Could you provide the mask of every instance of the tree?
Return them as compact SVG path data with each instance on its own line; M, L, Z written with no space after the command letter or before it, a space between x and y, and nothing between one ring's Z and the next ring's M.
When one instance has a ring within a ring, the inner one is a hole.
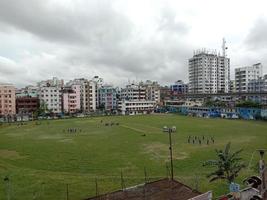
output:
M229 183L233 182L237 176L238 176L240 171L244 168L245 168L245 164L242 162L242 158L238 156L242 151L242 149L239 150L232 153L230 150L231 143L230 142L226 145L224 150L215 150L218 158L218 160L211 160L204 162L203 166L215 166L217 169L213 172L207 175L208 178L210 178L210 182L220 179L224 179L225 180Z
M34 114L36 117L40 116L44 116L49 110L47 104L46 103L42 101L40 104L39 108L37 110Z
M237 102L236 107L254 108L261 108L261 107L260 103L251 101L243 101L238 103Z

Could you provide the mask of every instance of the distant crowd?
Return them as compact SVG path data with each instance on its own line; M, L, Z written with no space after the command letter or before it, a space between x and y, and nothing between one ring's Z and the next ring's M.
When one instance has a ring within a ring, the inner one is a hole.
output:
M190 144L198 144L200 145L205 144L207 145L216 143L215 142L215 141L214 137L210 136L190 136L192 135L188 136L187 143Z

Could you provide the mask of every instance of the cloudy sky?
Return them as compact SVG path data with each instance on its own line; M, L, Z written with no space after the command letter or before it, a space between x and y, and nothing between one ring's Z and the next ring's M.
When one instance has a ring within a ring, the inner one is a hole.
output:
M264 66L264 72L267 73L267 0L246 1L242 0L226 0L222 1L212 0L188 0L184 1L174 0L58 0L0 0L0 82L8 82L20 87L55 76L68 80L81 77L90 78L96 75L103 77L106 82L118 85L124 84L129 80L156 80L162 84L168 84L180 79L187 80L187 61L192 55L194 49L205 48L221 50L222 38L225 36L229 50L227 54L231 59L231 76L236 67L262 62Z

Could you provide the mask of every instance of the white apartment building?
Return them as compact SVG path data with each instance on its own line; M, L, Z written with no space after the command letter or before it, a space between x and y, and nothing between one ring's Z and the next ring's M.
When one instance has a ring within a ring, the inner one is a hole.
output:
M135 101L142 100L146 100L146 88L143 86L139 84L133 84L135 83L127 85L126 86L126 87L121 89L121 99L124 100L131 100Z
M123 115L129 115L146 114L153 113L154 111L155 105L156 107L156 103L155 101L139 100L122 100L118 102L118 111Z
M195 51L193 57L189 59L189 93L200 93L204 94L217 93L228 93L230 89L230 60L231 59L227 58L226 52L227 48L225 39L223 39L222 48L222 55L215 50L209 50L203 49Z
M53 86L41 86L40 88L39 86L38 96L40 100L40 103L45 103L47 107L47 109L54 113L61 113L62 111L62 89L61 87Z
M248 92L249 90L249 83L254 81L257 80L262 77L262 69L263 67L261 63L258 63L251 66L242 67L238 68L235 69L235 76L236 88L236 92Z
M224 56L221 56L214 51L199 50L195 52L193 57L189 59L189 93L202 93L206 94L213 93L229 93L230 75L230 59Z

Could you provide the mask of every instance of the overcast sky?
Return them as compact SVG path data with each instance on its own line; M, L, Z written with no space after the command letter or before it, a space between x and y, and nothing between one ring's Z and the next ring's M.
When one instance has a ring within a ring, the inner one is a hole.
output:
M156 80L162 84L168 84L180 79L188 81L188 60L192 55L194 49L205 48L221 50L222 38L225 37L229 49L227 53L231 60L231 74L233 78L234 68L259 62L263 63L265 73L267 73L267 0L246 1L242 0L189 0L183 1L175 0L171 1L163 0L47 0L0 0L0 82L13 83L19 87L56 76L68 80L81 77L90 78L96 75L103 77L106 82L118 85L124 84L129 80Z

